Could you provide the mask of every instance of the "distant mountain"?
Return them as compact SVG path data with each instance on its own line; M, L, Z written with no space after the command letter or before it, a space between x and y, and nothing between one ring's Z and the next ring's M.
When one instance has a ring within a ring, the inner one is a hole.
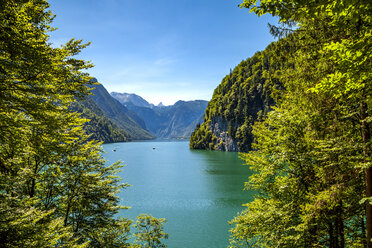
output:
M197 100L193 101L177 101L173 106L157 107L156 112L166 120L163 127L156 130L154 130L157 136L163 138L188 138L198 123L201 123L203 119L203 114L207 106L208 102L201 100Z
M135 94L119 93L114 92L110 94L120 101L129 109L143 119L149 131L159 138L175 139L178 138L188 138L198 123L202 122L203 118L203 114L207 106L208 102L203 100L187 101L179 101L171 106L164 106L161 102L157 107L149 103L141 97Z
M84 128L87 133L91 135L91 139L102 141L106 143L127 141L131 140L148 139L156 138L146 130L146 126L143 120L137 115L125 107L110 95L105 88L94 79L93 82L98 84L91 86L93 95L87 95L84 100L79 100L70 105L70 110L81 113L82 117L90 120L89 122L85 123Z
M159 107L165 107L165 105L161 102L156 106Z
M99 107L117 126L125 131L130 135L130 139L136 140L145 139L151 139L155 137L146 130L146 125L144 121L137 115L131 111L122 104L117 100L110 95L107 91L101 84L98 84L91 87L93 88L92 92L94 94L90 96L93 100Z
M113 97L121 103L123 104L132 103L136 106L143 107L151 108L155 106L154 105L147 102L146 100L139 96L135 94L113 92L112 92L111 91L111 96Z

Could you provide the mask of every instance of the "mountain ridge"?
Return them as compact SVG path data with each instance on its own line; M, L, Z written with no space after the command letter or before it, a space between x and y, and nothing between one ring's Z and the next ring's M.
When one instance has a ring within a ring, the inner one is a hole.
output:
M204 100L197 100L189 101L179 100L174 105L166 106L160 104L157 106L149 103L141 97L135 94L113 92L110 94L130 110L134 112L144 120L147 128L152 133L158 138L167 139L188 139L197 124L203 120L203 114L208 102ZM137 100L141 98L141 102Z
M114 123L127 132L131 135L131 139L136 140L147 139L151 139L156 138L146 130L147 128L143 120L137 115L128 109L117 100L110 95L103 85L98 83L92 86L92 91L90 91L94 94L90 96L97 104L107 115Z
M86 96L84 100L78 100L70 105L70 110L80 113L82 118L90 120L84 124L84 129L86 133L90 135L89 140L96 140L101 141L105 143L124 142L130 140L130 134L125 131L117 126L104 112L94 101L90 96Z

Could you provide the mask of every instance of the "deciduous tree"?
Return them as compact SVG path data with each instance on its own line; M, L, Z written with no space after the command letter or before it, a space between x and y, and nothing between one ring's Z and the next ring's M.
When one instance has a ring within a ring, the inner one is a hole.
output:
M301 247L372 247L372 234L371 175L371 96L372 90L370 65L372 52L371 39L372 5L366 1L297 1L245 0L241 6L249 9L259 15L268 13L280 18L280 26L271 26L272 34L285 38L278 42L278 59L285 62L286 66L277 71L285 89L274 111L268 115L265 121L255 126L256 151L246 155L246 161L258 173L250 179L250 186L260 194L234 222L233 242L258 242L260 246ZM268 211L266 204L273 207Z
M61 47L53 47L49 40L49 32L54 29L50 26L54 17L46 0L11 0L0 2L0 190L0 245L4 247L129 247L131 221L114 216L124 207L120 206L117 191L126 187L116 175L121 166L118 162L108 166L101 156L101 143L89 140L83 129L84 119L80 118L79 114L70 112L69 107L76 99L89 94L90 76L84 71L92 66L90 63L74 57L88 45L79 40L71 40Z

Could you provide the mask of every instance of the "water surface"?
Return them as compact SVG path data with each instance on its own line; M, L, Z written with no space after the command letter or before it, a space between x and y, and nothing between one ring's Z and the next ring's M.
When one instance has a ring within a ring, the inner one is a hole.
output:
M120 160L126 165L120 175L123 181L133 186L120 193L121 203L132 208L128 210L123 210L120 214L124 217L134 218L141 213L147 213L159 218L166 217L165 231L169 233L169 239L165 242L169 248L218 248L227 247L229 236L229 227L228 222L239 212L243 209L241 205L251 200L251 192L243 191L244 183L250 174L248 166L244 165L237 153L210 151L194 151L188 149L188 142L184 141L152 141L148 142L133 142L102 145L105 151L104 157L111 163Z

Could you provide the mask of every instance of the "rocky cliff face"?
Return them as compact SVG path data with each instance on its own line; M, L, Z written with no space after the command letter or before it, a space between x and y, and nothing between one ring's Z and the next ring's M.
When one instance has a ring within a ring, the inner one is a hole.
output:
M261 120L264 115L268 112L275 103L271 95L273 91L278 92L282 86L277 80L267 75L273 75L277 65L273 64L271 59L273 52L270 46L263 52L257 52L254 56L243 61L223 79L221 83L215 90L212 98L209 103L205 112L204 122L196 127L190 138L190 149L205 149L214 150L246 152L250 150L253 141L252 126L255 121Z
M209 128L212 132L216 138L215 143L214 141L215 146L215 150L226 151L231 151L238 152L239 150L237 142L229 133L228 129L229 125L229 122L219 116L215 116L217 117L212 118L210 123L209 124Z

